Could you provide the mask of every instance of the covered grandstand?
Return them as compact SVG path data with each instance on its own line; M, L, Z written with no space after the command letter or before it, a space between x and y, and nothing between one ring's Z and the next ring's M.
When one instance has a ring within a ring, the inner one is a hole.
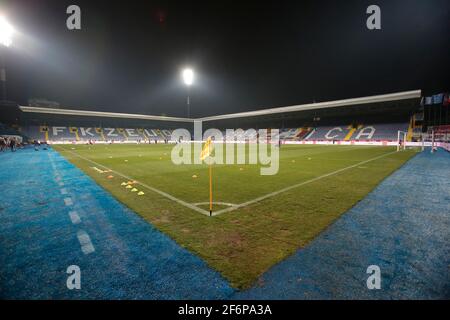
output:
M289 142L310 142L331 141L335 142L364 141L392 142L397 140L398 131L408 132L408 141L413 140L414 131L420 135L422 129L414 125L412 119L420 107L421 90L409 91L365 97L266 109L255 111L213 116L194 119L187 118L121 113L103 112L53 108L22 106L11 106L2 109L3 131L13 132L22 136L29 141L37 140L51 142L73 143L82 142L169 142L172 130L179 128L185 128L192 132L195 123L201 123L204 130L209 128L228 129L280 129L280 139Z

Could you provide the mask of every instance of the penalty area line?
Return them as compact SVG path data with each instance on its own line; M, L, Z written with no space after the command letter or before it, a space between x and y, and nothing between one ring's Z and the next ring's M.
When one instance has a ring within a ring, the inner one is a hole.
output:
M150 186L124 174L105 166L90 159L84 157L76 153L61 147L65 151L70 153L84 160L111 171L120 176L128 180L133 180L142 186L149 190L154 192L179 204L198 212L205 215L209 216L210 214L209 212L194 205L177 198L165 192Z
M217 211L212 213L213 217L214 216L224 213L233 211L238 209L261 201L266 199L302 186L319 180L324 178L329 177L350 169L354 168L372 161L374 161L392 154L397 153L397 150L392 152L388 153L372 158L338 170L316 177L300 183L289 186L256 198L234 206Z

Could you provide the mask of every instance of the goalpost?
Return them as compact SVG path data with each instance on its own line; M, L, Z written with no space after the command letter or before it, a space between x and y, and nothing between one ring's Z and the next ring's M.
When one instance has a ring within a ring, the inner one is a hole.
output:
M434 128L432 128L431 135L431 153L435 152L436 151L435 140L435 132Z
M400 131L398 131L397 147L397 151L404 150L406 149L406 142L407 132L398 130Z

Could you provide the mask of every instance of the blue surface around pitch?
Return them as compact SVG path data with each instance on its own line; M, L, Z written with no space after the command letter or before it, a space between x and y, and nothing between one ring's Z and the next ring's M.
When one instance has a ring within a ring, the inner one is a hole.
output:
M234 291L219 274L207 266L205 262L177 244L120 203L82 172L53 150L35 152L32 148L0 154L2 168L0 175L2 198L0 205L0 298L5 299L218 299L229 297ZM66 283L68 277L67 268L72 265L80 266L81 273L81 290L68 290ZM78 219L71 220L70 212L77 214ZM82 250L82 243L86 254Z
M442 149L432 155L429 151L421 152L384 181L364 199L345 214L320 235L308 246L272 268L260 278L261 286L236 294L235 298L257 299L356 299L450 299L450 154ZM381 289L368 290L367 285L367 268L371 265L379 266L381 273Z
M0 179L2 194L0 205L0 299L275 299L379 299L450 298L450 248L450 154L441 150L434 154L427 152L420 153L383 182L363 200L329 227L310 244L265 273L255 287L243 292L236 292L218 273L211 269L198 257L184 249L120 203L85 174L52 150L35 152L32 148L12 153L0 153ZM366 270L369 265L378 265L381 270L381 290L368 290L366 285L367 275ZM81 290L69 290L66 285L67 269L72 264L81 268Z

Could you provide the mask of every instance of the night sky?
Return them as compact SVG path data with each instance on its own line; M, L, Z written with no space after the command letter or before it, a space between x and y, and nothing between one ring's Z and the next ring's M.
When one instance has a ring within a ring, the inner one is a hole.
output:
M191 66L196 72L196 81L191 91L193 117L323 101L418 89L430 94L449 90L450 74L450 4L449 0L329 1L141 1L15 0L0 2L0 9L17 31L13 45L6 52L8 83L8 99L26 105L29 98L37 97L55 101L68 108L178 116L186 116L185 100L187 91L180 78L181 68ZM66 29L66 7L71 4L80 5L82 14L82 31L73 31ZM371 31L366 28L366 7L374 3L381 7L382 30Z

